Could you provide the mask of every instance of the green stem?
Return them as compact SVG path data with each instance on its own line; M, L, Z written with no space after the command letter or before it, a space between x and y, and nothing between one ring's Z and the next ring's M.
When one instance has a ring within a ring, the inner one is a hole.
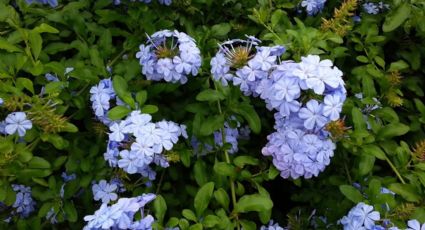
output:
M385 158L387 162L395 173L401 182L402 184L406 184L404 180L397 169L396 168L392 163L388 157L386 156Z
M232 178L229 178L230 182L231 196L232 200L233 208L235 208L237 203L236 198L235 186L234 182ZM228 153L227 150L224 150L224 152L226 163L230 164L230 158ZM223 146L225 142L225 133L224 128L221 128L220 131L221 131ZM217 101L217 104L220 115L223 114L220 101ZM237 229L240 230L239 219L237 214L236 213ZM214 83L215 90L218 90L215 80Z
M113 60L108 63L108 66L112 66L122 55L124 55L127 50L123 49L117 56L115 56Z

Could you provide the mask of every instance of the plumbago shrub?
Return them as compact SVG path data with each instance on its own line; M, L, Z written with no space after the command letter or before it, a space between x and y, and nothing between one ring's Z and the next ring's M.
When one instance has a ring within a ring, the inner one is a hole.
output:
M0 229L264 229L425 229L425 127L424 76L425 3L420 0L367 1L355 0L219 0L77 0L0 0Z

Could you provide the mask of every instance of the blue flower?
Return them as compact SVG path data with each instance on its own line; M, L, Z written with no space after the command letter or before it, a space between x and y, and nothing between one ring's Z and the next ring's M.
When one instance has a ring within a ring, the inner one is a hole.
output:
M57 7L58 5L58 4L57 0L25 0L27 4L32 4L34 2L42 4L48 4L52 7Z
M17 133L21 137L25 136L26 130L28 130L32 128L32 123L31 121L27 119L25 112L13 112L8 115L5 120L6 125L5 126L5 132L10 135Z
M59 81L58 77L49 73L46 73L45 76L46 80L50 81L51 82L57 82Z
M306 10L308 15L314 15L321 11L323 8L326 1L327 0L304 0L301 2L301 6L304 7L305 7Z
M363 9L367 12L365 13L372 14L377 14L379 13L379 9L377 4L369 2L363 4Z
M68 176L66 172L62 172L61 176L64 181L64 182L68 182L76 179L76 175L77 174L73 173L69 175Z
M321 128L325 125L327 121L326 117L322 115L322 105L317 102L319 101L313 100L309 100L311 101L307 102L306 107L301 108L299 112L299 117L304 120L304 127L311 130L315 128Z
M349 211L348 215L343 217L339 222L344 226L344 230L370 229L372 229L375 225L375 221L381 220L380 219L380 213L377 211L373 211L373 206L368 205L362 202L360 202L354 207Z
M136 173L138 170L139 165L140 167L140 161L139 157L135 151L122 150L119 155L120 155L121 159L119 160L118 161L118 167L119 167L125 170L127 173L132 174Z
M16 209L13 212L25 218L29 216L35 209L35 204L37 204L33 200L31 196L31 188L29 187L23 186L25 185L12 184L12 187L13 191L17 192L16 194L16 198L14 204L11 206Z
M57 220L56 218L57 214L54 209L53 206L46 215L46 220L49 220L51 224L55 224L59 222Z
M116 193L114 193L117 189L117 185L115 184L110 184L105 181L107 180L101 180L98 184L94 184L92 187L92 191L94 196L94 200L102 200L102 203L108 203L117 199L118 197Z
M409 220L408 223L408 228L409 226L408 230L425 230L425 223L421 225L419 221L415 219L411 220Z
M339 95L326 95L324 99L323 111L323 115L327 117L331 120L334 121L338 119L339 119L341 110L342 110L343 101Z

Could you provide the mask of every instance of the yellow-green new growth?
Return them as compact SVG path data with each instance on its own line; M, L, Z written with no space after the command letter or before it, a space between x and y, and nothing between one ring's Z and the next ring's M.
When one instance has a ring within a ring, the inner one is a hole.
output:
M334 13L333 18L329 19L322 18L322 22L321 29L324 31L329 31L333 32L342 37L347 34L347 32L351 30L352 26L352 22L351 18L354 14L353 13L357 8L358 4L358 0L346 0L340 7L340 8L335 9Z

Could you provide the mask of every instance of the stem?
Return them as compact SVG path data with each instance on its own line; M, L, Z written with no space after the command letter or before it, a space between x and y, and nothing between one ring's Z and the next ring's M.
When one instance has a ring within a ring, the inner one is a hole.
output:
M396 168L392 163L388 157L386 156L385 158L387 162L390 166L401 182L402 184L406 184L404 180L397 169Z
M348 179L350 184L352 185L353 184L351 176L347 165L345 161L344 162L344 166Z
M232 200L233 208L235 208L237 203L236 198L235 185L233 179L229 177L230 182L231 196ZM228 153L227 150L224 150L224 152L226 163L230 164L230 158ZM225 135L224 128L222 128L220 129L222 136L222 140L224 146L225 140ZM220 115L223 114L220 101L218 99L217 104ZM237 214L236 213L237 229L240 230L239 219ZM215 90L218 90L215 82L214 80L214 84Z
M123 54L127 51L124 49L116 56L115 56L113 60L108 63L108 66L112 66L122 55L125 55Z
M166 169L164 169L161 174L161 176L158 184L157 189L155 194L159 194L160 190L162 184Z

